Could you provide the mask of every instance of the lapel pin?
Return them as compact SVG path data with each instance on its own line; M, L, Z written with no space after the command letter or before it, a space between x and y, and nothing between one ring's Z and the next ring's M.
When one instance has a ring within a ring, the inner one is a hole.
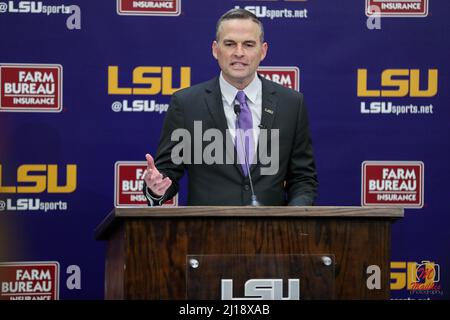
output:
M272 115L273 115L273 110L268 108L264 108L264 111Z

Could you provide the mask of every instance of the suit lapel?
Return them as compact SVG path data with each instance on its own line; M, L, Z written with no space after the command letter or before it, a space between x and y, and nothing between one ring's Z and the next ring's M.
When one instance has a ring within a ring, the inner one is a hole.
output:
M262 77L261 76L262 86L262 104L261 123L262 127L269 130L272 128L274 119L277 111L277 101L276 92L273 86L269 81Z
M218 78L217 77L210 81L210 82L206 88L206 104L208 108L209 112L215 123L217 128L225 134L227 128L227 124L225 115L223 105Z
M234 148L234 142L230 145L230 149L226 147L226 139L233 140L231 136L227 130L228 128L227 121L225 115L218 77L214 78L216 79L211 80L209 84L206 88L206 94L205 101L209 112L211 116L214 121L217 128L221 131L223 139L223 147L225 151L229 158L234 159L234 165L241 175L243 174L242 167L236 162L237 156L236 148Z

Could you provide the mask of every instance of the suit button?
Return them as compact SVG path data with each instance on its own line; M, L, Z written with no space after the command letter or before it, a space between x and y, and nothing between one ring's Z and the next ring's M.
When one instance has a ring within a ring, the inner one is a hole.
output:
M245 185L244 188L244 190L248 191L250 189L249 185Z

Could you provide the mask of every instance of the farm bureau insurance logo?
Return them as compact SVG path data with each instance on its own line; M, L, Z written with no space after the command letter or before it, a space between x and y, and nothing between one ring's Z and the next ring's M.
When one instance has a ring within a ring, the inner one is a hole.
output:
M59 300L59 262L9 262L7 263L0 263L0 300Z
M115 163L115 206L119 207L123 206L128 207L133 206L148 206L147 200L143 192L144 181L142 180L143 174L147 167L147 161L141 161L136 162L130 161L119 161ZM178 206L178 194L171 199L166 201L163 205L173 207Z
M126 85L122 83L129 83L130 74L121 70L120 75L123 80L119 81L119 66L108 66L108 95L123 96L124 99L114 101L111 106L113 112L153 112L160 113L167 112L169 106L168 102L164 103L154 99L126 99L126 97L133 96L170 96L175 92L181 89L191 86L191 68L185 66L174 72L173 66L138 66L134 68L131 74L131 85ZM174 80L175 75L179 80ZM175 83L179 83L178 87Z
M386 69L382 71L380 75L372 73L370 75L367 69L361 68L357 70L357 97L366 99L360 102L360 114L387 114L399 116L408 114L415 115L430 115L434 113L434 106L429 99L438 95L438 69L429 69L425 71L417 69Z
M13 186L11 181L5 183L5 176L4 172L10 169L0 164L0 212L5 211L9 212L44 211L64 211L68 209L68 202L60 200L55 202L53 195L51 201L45 201L40 198L31 196L37 194L45 194L49 196L52 194L65 194L74 192L77 187L77 165L73 164L69 164L65 166L65 177L62 173L57 164L23 164L18 167L16 181ZM6 194L8 198L2 198ZM65 180L65 184L60 182Z
M396 262L392 261L390 265L391 271L391 279L390 290L401 290L406 289L411 295L415 294L430 295L443 294L442 287L440 282L441 278L440 274L441 272L439 264L428 260L424 260L419 263L417 262L408 262L402 261Z
M299 91L300 73L299 68L294 66L287 66L283 67L279 66L260 66L257 70L258 74L269 80L273 81L281 85L294 90Z
M428 0L366 0L366 15L369 16L373 15L375 12L379 14L380 17L424 17L428 16Z
M362 206L368 206L375 205L409 207L412 208L423 208L424 180L424 166L423 162L417 161L365 161L362 165Z
M18 64L0 63L0 111L15 112L61 112L62 108L62 89L63 67L58 64Z
M117 0L117 13L120 15L139 15L162 16L179 16L181 12L181 0Z

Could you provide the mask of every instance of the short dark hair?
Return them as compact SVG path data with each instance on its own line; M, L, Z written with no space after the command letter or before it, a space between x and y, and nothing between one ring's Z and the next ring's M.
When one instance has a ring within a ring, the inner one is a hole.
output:
M264 41L264 30L262 22L258 18L256 15L249 11L244 9L236 8L238 9L232 9L223 14L219 19L216 25L216 41L220 40L219 39L219 29L222 22L227 20L238 19L246 19L251 20L256 23L259 27L261 32L260 36L260 40L262 44Z

